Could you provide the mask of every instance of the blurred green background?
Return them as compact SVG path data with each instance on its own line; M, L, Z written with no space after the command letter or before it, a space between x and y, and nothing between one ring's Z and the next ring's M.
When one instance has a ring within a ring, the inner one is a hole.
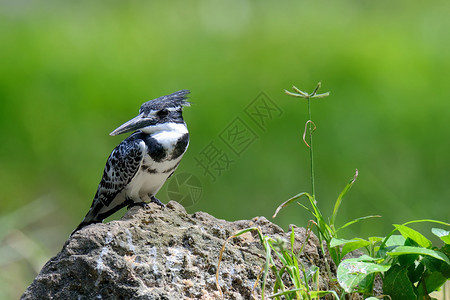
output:
M270 217L281 202L300 192L310 190L308 151L300 139L307 117L305 101L286 96L282 91L294 85L311 92L319 80L323 83L321 91L331 91L331 97L313 102L313 119L318 127L314 135L316 166L316 195L323 214L330 215L337 196L358 167L360 177L344 201L337 220L339 224L360 216L380 214L383 218L360 223L343 232L342 237L386 236L392 228L391 224L428 218L450 221L450 90L450 2L446 1L271 1L172 1L168 2L132 1L2 1L0 5L0 183L1 190L0 233L1 299L18 298L45 262L57 253L89 208L109 153L125 136L111 137L107 133L135 115L143 102L181 89L190 89L192 105L184 114L191 133L190 147L177 172L187 172L197 177L202 185L202 198L187 208L190 213L201 210L227 220L247 219L259 216ZM239 157L226 148L219 136L237 116L258 136ZM197 164L196 160L211 141L228 153L234 162L213 182ZM262 131L245 113L245 108L263 91L283 112L270 119ZM291 222L304 227L312 216L294 205L282 211L275 221L285 229ZM167 202L167 186L157 196ZM430 237L429 227L416 227Z

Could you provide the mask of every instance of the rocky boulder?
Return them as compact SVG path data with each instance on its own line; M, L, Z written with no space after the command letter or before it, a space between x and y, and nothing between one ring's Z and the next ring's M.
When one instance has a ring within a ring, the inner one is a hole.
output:
M263 217L232 222L217 219L204 212L188 214L178 202L170 201L164 209L151 203L149 209L132 207L121 220L87 226L73 235L65 244L60 252L46 264L30 286L26 290L20 299L181 299L220 299L215 277L219 254L226 239L241 229L255 226L260 227L263 233L271 237L289 240L289 234ZM220 270L220 284L225 299L259 299L261 295L260 285L258 280L265 260L263 248L256 233L249 232L237 238L231 239L225 249ZM311 234L300 258L306 266L316 265L325 273L325 260L319 250L317 237ZM305 228L293 227L296 234L295 248L299 249L305 238ZM326 273L322 276L321 289L329 289L331 284L327 279ZM268 278L269 288L266 293L270 291L272 279Z

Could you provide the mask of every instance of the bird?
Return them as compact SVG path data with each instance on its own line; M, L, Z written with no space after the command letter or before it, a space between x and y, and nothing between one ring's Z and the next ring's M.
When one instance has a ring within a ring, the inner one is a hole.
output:
M188 100L189 90L182 90L146 102L141 105L138 115L120 126L109 134L113 136L133 131L135 131L122 141L118 146L113 149L106 162L102 177L90 208L88 212L82 221L70 236L86 226L95 223L101 223L106 218L124 207L140 206L148 207L147 202L152 202L164 207L163 203L155 196L168 178L174 173L189 145L189 133L182 115L182 109L191 104Z

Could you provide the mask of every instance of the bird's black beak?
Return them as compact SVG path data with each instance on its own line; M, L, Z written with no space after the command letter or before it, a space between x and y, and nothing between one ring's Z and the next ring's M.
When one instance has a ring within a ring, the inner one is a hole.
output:
M141 112L139 115L123 124L110 133L110 136L115 136L124 133L137 130L153 124L155 123L155 119L144 116Z

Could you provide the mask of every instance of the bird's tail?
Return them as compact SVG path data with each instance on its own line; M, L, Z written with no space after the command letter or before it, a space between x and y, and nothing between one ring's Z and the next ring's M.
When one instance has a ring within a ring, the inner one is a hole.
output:
M88 221L84 221L84 220L76 227L75 231L74 229L70 235L70 237L75 233L86 226L90 225L91 224L103 222L101 220L99 221L94 220Z
M113 205L109 208L104 205L99 199L96 195L92 204L91 207L81 223L78 226L71 234L70 237L79 230L91 224L104 222L103 220L119 210L124 207L129 205L133 203L132 199L127 199L121 203L117 205Z
M97 199L95 198L88 212L82 221L70 235L70 237L75 233L86 226L96 223L101 223L104 219L99 215L99 211L103 205L100 201L96 201Z
M75 230L74 229L70 235L70 237L75 233L86 226L91 225L89 224L100 223L102 222L102 220L88 219L89 213L88 213L81 223L77 226Z

